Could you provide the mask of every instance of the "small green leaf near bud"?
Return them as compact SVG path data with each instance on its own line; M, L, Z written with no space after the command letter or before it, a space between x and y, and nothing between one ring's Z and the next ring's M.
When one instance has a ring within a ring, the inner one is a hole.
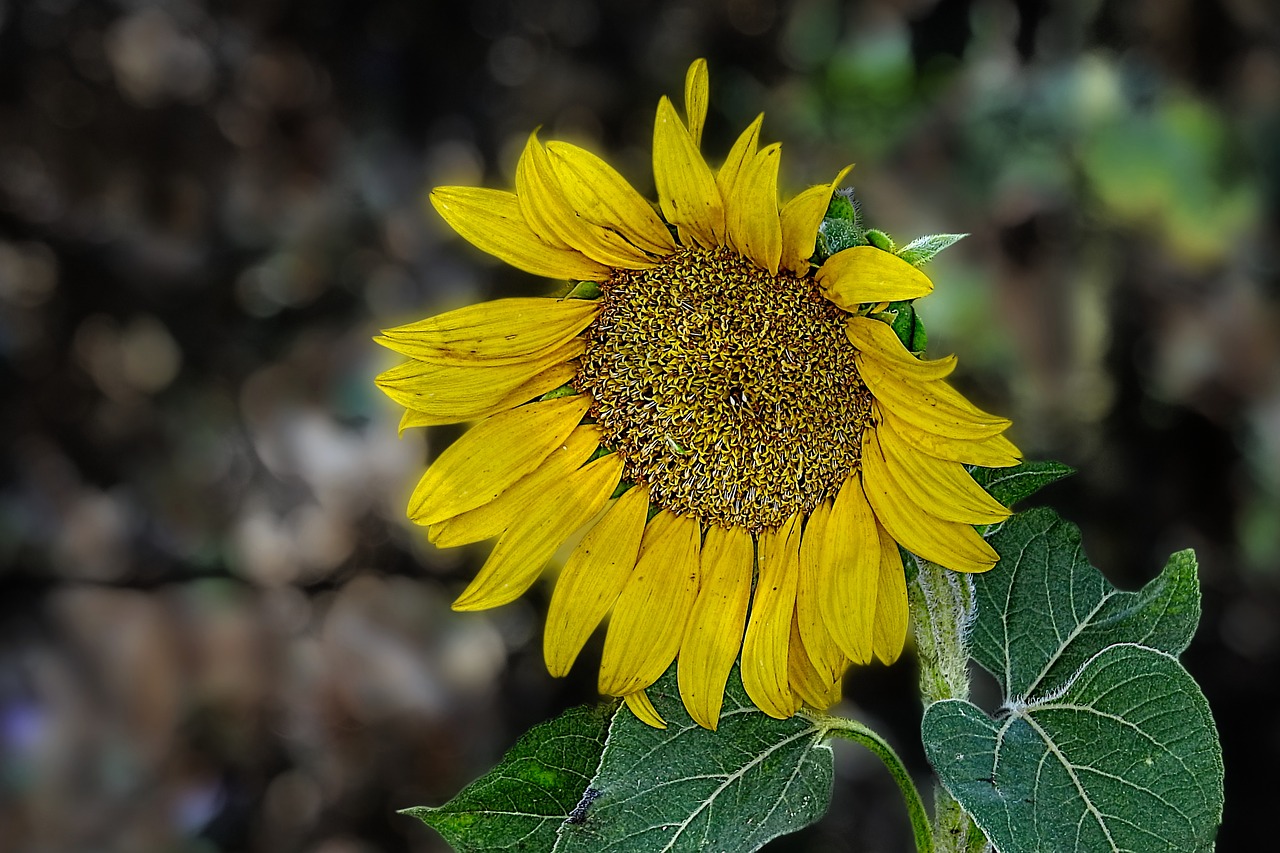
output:
M884 251L894 253L896 250L896 245L890 236L886 233L878 229L868 229L865 233L866 242Z
M920 266L934 258L937 254L969 235L965 234L934 234L917 238L895 252L898 256L914 266Z

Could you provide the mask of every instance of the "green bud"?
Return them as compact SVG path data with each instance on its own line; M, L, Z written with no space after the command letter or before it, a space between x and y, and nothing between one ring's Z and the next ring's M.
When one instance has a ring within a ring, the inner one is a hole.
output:
M884 251L893 253L897 250L894 242L890 236L886 233L877 229L868 229L865 233L866 242Z

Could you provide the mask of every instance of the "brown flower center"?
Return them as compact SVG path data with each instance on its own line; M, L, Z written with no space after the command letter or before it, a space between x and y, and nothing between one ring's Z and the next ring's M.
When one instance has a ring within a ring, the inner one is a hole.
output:
M683 249L648 271L617 271L602 287L602 311L587 331L587 342L576 384L595 399L591 412L602 429L605 444L623 455L626 478L648 485L654 505L725 527L736 525L755 532L779 526L796 512L810 512L824 496L831 495L859 463L862 431L870 416L871 395L860 379L853 360L856 351L844 332L844 314L822 296L811 279L771 274L726 247L714 250Z

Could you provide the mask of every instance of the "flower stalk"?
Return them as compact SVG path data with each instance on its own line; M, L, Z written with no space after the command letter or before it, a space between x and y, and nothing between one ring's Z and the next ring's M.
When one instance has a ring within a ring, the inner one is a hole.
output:
M924 707L945 699L968 700L970 691L969 663L969 634L976 612L974 585L971 576L950 571L929 561L914 559L918 570L908 586L920 672L919 688ZM934 842L937 853L976 853L988 849L986 840L960 805L939 783L935 788Z

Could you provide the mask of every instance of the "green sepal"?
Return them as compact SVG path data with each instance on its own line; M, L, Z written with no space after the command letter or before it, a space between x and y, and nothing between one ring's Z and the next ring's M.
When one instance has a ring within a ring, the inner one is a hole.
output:
M906 348L915 355L923 355L927 346L927 335L924 324L915 310L911 301L891 302L886 309L871 316L888 324Z
M583 299L592 300L596 299L600 296L601 290L597 282L584 280L577 282L571 291L567 294L565 298Z
M816 244L815 261L820 264L832 255L849 248L866 244L860 207L852 189L836 191L830 199L827 212L819 226Z
M577 394L578 393L572 384L565 384L543 394L538 401L545 401L557 399Z

